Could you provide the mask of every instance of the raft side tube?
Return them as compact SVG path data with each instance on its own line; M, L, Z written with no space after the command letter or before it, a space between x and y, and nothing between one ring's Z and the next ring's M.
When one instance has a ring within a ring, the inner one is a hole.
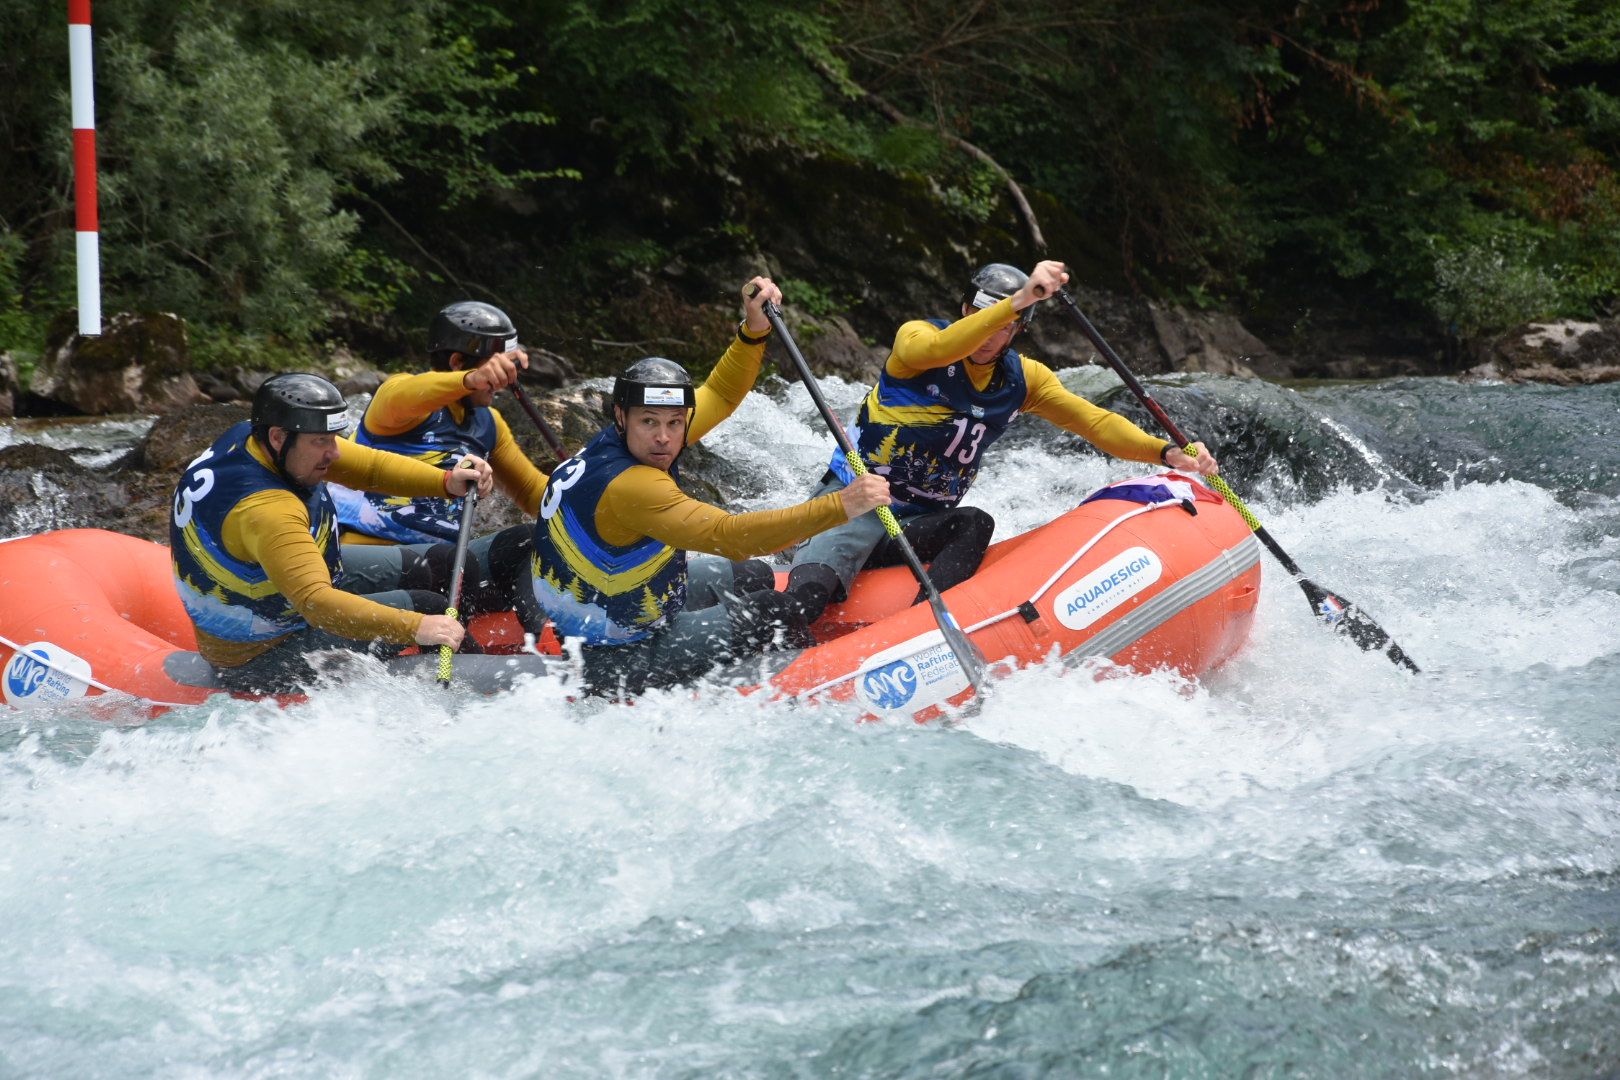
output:
M1141 505L1102 499L1081 506L1009 542L969 580L944 593L945 604L988 659L1011 669L1045 661L1053 652L1072 660L1101 655L1140 672L1168 666L1195 677L1227 661L1247 640L1257 602L1260 571L1259 545L1239 515L1224 504L1201 504L1195 516L1176 503ZM899 583L890 579L896 570L863 571L842 610L830 610L827 619L860 625L860 629L797 654L770 673L769 684L777 695L836 701L855 699L872 715L934 716L942 705L962 704L971 694L947 650L940 650L938 628L927 605L893 607ZM907 577L903 605L909 605L916 588Z

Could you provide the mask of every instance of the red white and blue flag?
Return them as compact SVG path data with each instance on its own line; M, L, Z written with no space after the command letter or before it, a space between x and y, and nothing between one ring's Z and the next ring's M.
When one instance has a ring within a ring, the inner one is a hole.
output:
M1105 486L1088 496L1082 503L1110 499L1152 505L1166 503L1180 503L1190 508L1198 502L1222 503L1222 497L1209 489L1199 479L1174 472L1168 472L1152 476L1127 479Z

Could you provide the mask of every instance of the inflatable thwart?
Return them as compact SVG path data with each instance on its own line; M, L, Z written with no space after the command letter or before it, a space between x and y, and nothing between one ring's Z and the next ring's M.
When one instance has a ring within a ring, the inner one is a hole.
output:
M1238 514L1196 480L1169 473L1112 484L1046 525L991 546L978 573L943 596L952 615L991 662L1020 667L1058 657L1105 657L1138 671L1168 666L1195 677L1229 659L1245 642L1254 618L1260 576L1258 543ZM38 707L117 692L130 695L152 713L200 703L220 692L210 668L196 652L192 628L174 588L167 547L103 530L78 528L0 542L0 696L14 708ZM917 584L904 566L862 571L845 602L832 606L813 629L818 645L793 653L774 653L729 672L750 691L856 704L865 715L930 718L973 694L927 603L912 606ZM517 675L569 663L559 656L526 655L515 619L508 615L482 619L471 628L488 653L456 657L455 686L488 693L509 686ZM437 658L416 654L388 662L391 669L431 679Z

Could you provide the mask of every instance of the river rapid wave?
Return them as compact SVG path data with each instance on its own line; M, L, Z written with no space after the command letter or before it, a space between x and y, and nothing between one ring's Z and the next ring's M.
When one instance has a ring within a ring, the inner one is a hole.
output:
M1132 676L1097 663L1022 671L953 725L859 724L842 708L761 702L718 686L649 695L632 705L568 702L561 684L534 680L499 698L469 699L364 673L287 710L236 701L183 710L142 727L109 723L105 705L0 717L0 1076L249 1077L1598 1076L1620 1064L1620 448L1620 387L1508 387L1428 380L1292 387L1185 377L1153 385L1168 411L1222 456L1228 479L1312 578L1364 605L1425 670L1416 678L1319 627L1301 592L1269 558L1252 643L1235 661L1195 683L1168 672ZM780 505L813 487L830 447L803 390L782 385L752 396L714 438L716 481L739 508ZM994 514L1002 538L1043 522L1102 484L1137 472L1028 417L992 451L970 501ZM1090 370L1064 379L1094 399L1125 408L1110 378ZM862 388L828 380L828 396L847 413Z

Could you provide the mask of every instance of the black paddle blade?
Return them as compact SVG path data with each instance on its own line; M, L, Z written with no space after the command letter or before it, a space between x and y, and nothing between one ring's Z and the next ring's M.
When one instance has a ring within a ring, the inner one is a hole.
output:
M1389 634L1353 603L1338 595L1328 592L1308 579L1301 578L1299 582L1317 616L1336 632L1347 634L1363 651L1381 651L1392 661L1414 673L1420 673L1419 668Z

